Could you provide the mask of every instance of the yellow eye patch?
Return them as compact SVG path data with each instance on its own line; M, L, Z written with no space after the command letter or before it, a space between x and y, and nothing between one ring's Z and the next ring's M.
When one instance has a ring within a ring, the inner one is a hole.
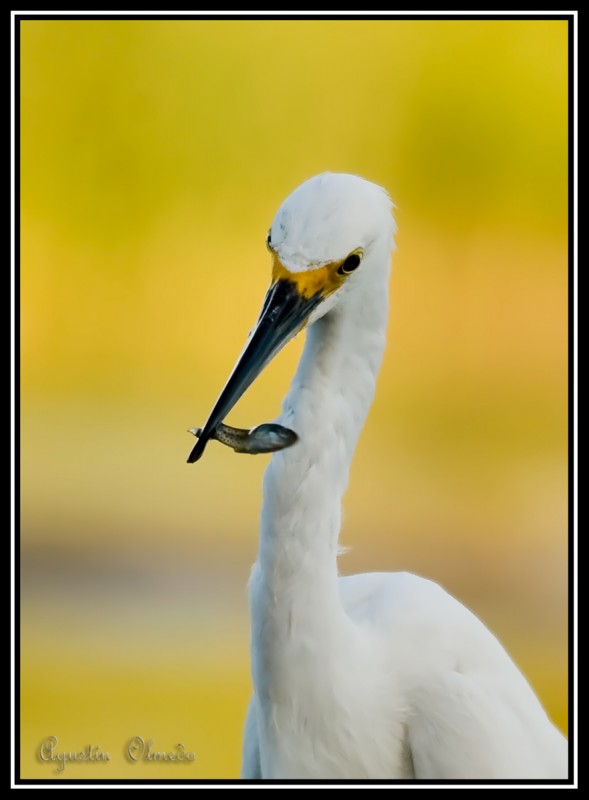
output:
M343 261L332 262L316 269L299 272L292 272L283 266L274 253L273 260L272 279L273 283L279 280L288 280L296 285L299 293L303 297L308 298L319 292L326 298L341 286L345 280L345 275L337 272Z

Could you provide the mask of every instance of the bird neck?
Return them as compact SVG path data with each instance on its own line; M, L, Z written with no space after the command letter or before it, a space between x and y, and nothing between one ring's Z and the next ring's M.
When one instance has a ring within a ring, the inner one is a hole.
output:
M274 455L265 475L259 558L259 565L272 596L280 596L286 586L300 580L307 593L315 593L323 605L330 596L339 603L337 588L337 558L342 498L348 483L349 471L356 444L374 395L376 379L384 351L388 310L388 258L381 269L381 284L375 290L374 279L364 287L359 281L340 309L336 308L310 326L302 358L285 401L280 422L294 430L300 440L292 447Z

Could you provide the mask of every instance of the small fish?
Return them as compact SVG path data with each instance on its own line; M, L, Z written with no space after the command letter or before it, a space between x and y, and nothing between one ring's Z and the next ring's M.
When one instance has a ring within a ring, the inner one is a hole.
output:
M294 444L298 439L297 434L290 429L275 423L267 423L261 424L248 430L232 427L219 422L211 437L232 448L235 452L252 454L271 453L284 449ZM198 438L202 432L202 428L193 428L188 431Z

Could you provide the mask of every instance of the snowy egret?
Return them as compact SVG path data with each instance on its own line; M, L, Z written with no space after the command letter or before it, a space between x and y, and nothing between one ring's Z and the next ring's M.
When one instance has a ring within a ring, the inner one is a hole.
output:
M535 694L499 642L473 613L433 582L407 573L377 573L338 577L337 560L342 499L356 442L369 409L384 349L388 306L387 287L395 226L390 198L382 188L353 175L324 173L305 182L285 200L274 219L267 240L273 263L272 282L258 321L188 460L194 462L236 402L283 345L307 324L305 348L278 422L298 434L297 443L273 455L264 477L259 553L249 582L253 692L245 724L242 778L487 779L546 779L567 777L567 742L547 716Z

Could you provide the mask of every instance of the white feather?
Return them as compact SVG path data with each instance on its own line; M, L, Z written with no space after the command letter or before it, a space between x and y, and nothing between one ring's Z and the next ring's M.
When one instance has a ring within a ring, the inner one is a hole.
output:
M304 183L282 205L271 228L272 243L283 265L295 272L343 258L357 247L364 248L364 261L343 287L315 311L301 361L278 421L299 434L298 445L274 455L265 475L259 553L250 581L252 671L254 690L245 728L242 774L243 778L356 778L513 779L564 778L567 774L567 743L499 642L470 611L432 582L404 573L338 577L337 560L342 500L356 443L370 406L385 345L389 265L394 231L391 202L383 189L354 176L323 174Z

